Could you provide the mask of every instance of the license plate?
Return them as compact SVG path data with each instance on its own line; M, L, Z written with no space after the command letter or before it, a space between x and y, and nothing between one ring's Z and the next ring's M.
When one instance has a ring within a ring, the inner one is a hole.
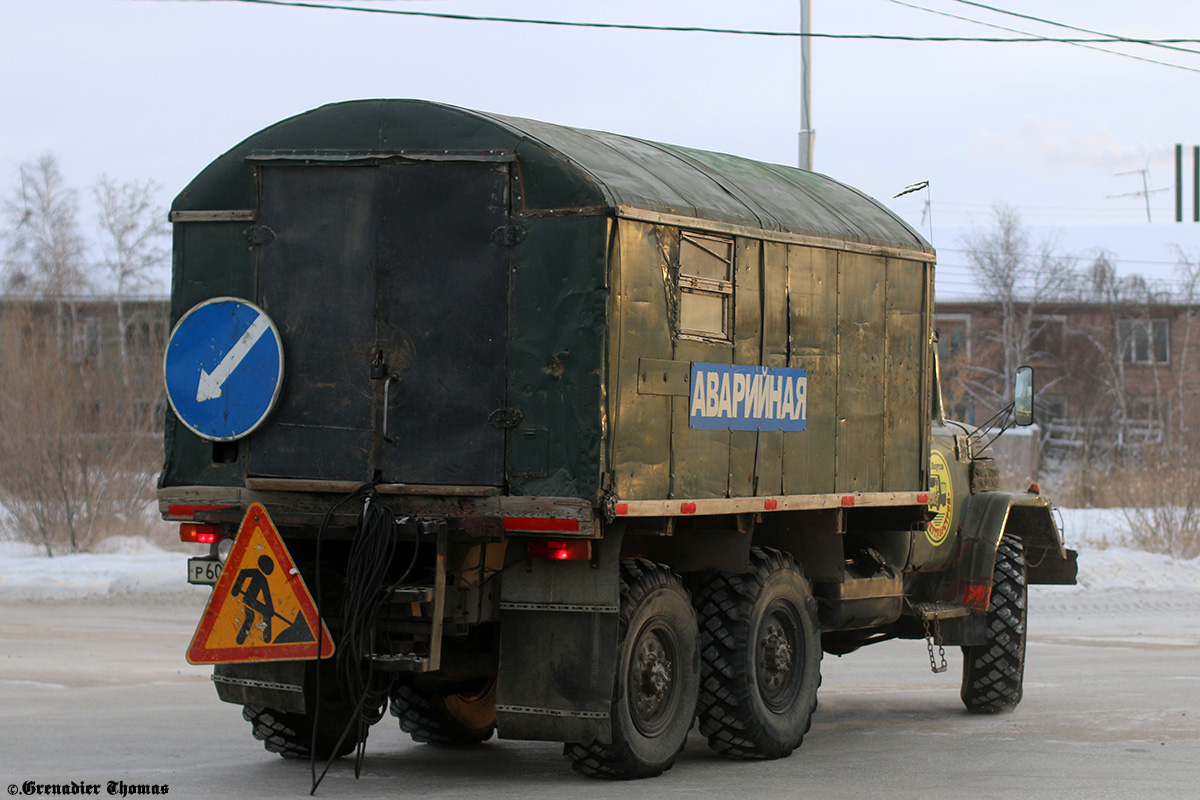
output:
M215 584L221 575L223 564L216 559L202 558L188 558L188 583L193 584Z

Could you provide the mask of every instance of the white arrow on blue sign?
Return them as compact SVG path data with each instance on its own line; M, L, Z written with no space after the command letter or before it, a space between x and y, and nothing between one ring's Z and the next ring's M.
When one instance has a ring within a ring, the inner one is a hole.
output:
M231 297L218 297L200 303L184 314L171 333L164 359L164 374L169 403L180 421L201 438L218 441L228 441L244 437L260 426L275 405L282 384L283 368L283 348L278 330L264 311L249 301Z

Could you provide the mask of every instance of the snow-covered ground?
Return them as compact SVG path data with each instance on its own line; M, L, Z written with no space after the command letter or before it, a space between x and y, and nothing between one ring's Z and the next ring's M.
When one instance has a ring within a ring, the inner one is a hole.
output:
M139 595L176 595L182 598L193 596L203 602L209 587L188 585L186 581L186 553L164 551L141 537L115 537L106 541L92 553L48 557L36 546L14 542L0 542L0 598L62 600L89 598L115 598ZM194 555L203 555L208 548L196 546Z
M116 597L145 594L196 597L202 602L208 591L207 587L187 585L185 571L186 553L163 551L141 538L117 537L107 541L94 553L47 558L31 545L0 541L0 598L61 599ZM1048 598L1086 594L1139 591L1195 594L1200 599L1200 559L1182 561L1134 549L1123 532L1124 523L1118 511L1102 509L1072 510L1062 510L1062 525L1068 546L1080 550L1078 587L1034 587L1035 592ZM196 545L194 555L201 555L205 548Z

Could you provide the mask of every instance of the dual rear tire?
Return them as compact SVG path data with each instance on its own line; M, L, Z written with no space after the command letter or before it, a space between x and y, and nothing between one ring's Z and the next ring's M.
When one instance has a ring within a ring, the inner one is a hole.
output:
M740 574L716 573L705 578L692 600L679 577L663 566L642 559L621 562L620 640L612 706L612 744L567 744L563 751L578 772L597 777L627 780L655 776L670 768L684 744L694 717L713 750L732 757L754 759L780 758L793 752L809 729L816 701L821 653L816 605L806 579L789 555L763 548L752 548L748 572Z

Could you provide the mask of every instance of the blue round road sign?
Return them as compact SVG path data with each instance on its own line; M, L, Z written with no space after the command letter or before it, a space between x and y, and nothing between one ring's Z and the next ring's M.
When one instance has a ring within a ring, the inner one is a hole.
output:
M201 302L184 314L171 333L164 359L164 374L169 403L181 422L200 437L211 440L226 441L244 437L260 426L274 406L282 383L283 369L283 349L278 330L263 310L245 299L220 297Z

